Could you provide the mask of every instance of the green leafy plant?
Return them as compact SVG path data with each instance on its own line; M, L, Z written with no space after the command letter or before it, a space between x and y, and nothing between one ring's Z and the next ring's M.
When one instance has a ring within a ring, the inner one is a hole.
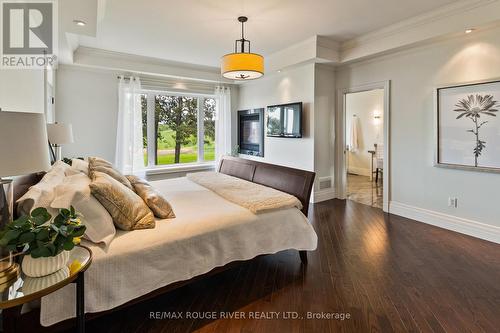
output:
M41 207L33 210L30 215L25 215L6 225L4 229L0 232L0 246L5 247L10 251L21 252L25 254L29 254L34 258L55 256L65 250L68 251L72 250L76 243L78 244L86 229L81 223L81 217L72 206L70 209L60 209L58 214L52 221L52 216L48 213L47 209Z
M499 106L495 100L493 100L493 95L481 95L478 94L474 95L470 95L466 98L460 100L454 107L458 107L452 111L460 113L456 118L457 119L464 117L470 119L473 123L473 128L466 131L472 133L475 137L475 146L473 150L473 154L475 159L475 166L478 167L478 159L482 152L486 147L486 141L480 137L480 129L489 121L481 121L481 116L489 116L496 117L497 107Z

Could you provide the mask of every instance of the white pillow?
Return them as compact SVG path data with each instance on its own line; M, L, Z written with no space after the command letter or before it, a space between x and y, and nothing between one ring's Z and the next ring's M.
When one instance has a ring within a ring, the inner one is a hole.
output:
M78 174L66 177L64 181L55 188L55 197L50 206L55 209L74 207L76 211L83 215L82 222L87 228L85 232L85 238L97 244L104 243L107 247L114 237L116 232L112 218L105 208L92 196L89 186L91 181L83 172Z
M42 207L46 208L51 215L57 214L58 211L50 208L50 204L54 198L54 190L56 186L62 183L68 170L69 165L61 161L58 161L53 165L40 181L40 182L30 187L30 188L22 197L17 200L18 206L18 211L19 215L27 215L35 208Z
M74 169L68 164L62 161L56 161L52 166L50 170L58 173L62 173L66 176L69 176L74 175L80 173L80 171Z
M86 161L79 159L72 159L72 168L84 173L84 174L88 176L89 163Z

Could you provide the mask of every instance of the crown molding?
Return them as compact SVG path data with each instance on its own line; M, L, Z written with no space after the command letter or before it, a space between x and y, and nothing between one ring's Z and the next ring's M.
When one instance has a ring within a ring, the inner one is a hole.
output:
M159 75L174 78L223 83L232 83L232 81L226 80L221 77L219 68L165 60L157 58L130 54L107 50L80 46L75 51L73 57L73 63L76 65L101 68L125 72L132 72L147 75Z
M322 36L316 36L316 62L323 63L335 63L340 61L340 43L330 38Z
M286 48L269 55L265 57L266 71L272 72L295 66L299 64L305 63L315 58L316 54L316 42L317 36L313 36L297 43L289 46Z
M471 9L498 1L499 0L461 0L461 1L440 7L437 9L399 22L394 24L349 40L341 44L341 51L345 51L357 47L361 44L377 41L377 40L403 32L403 31L412 29L416 27L440 20L449 16L465 12Z
M215 67L193 64L173 61L157 58L114 51L110 50L101 49L82 46L79 46L75 52L75 56L96 56L109 58L114 59L121 59L129 61L141 62L145 62L156 65L163 66L175 66L189 68L191 69L209 72L218 72L221 70L219 68Z
M303 65L310 63L336 63L340 60L339 43L329 38L322 36L315 35L313 36L274 53L266 57L266 71L274 72L275 71Z
M495 24L482 27L473 34L465 36L463 32L454 34L450 36L443 36L429 40L393 50L372 56L353 61L348 61L338 64L332 68L337 72L346 69L360 68L358 67L377 63L413 53L422 50L429 48L434 48L438 45L441 45L458 40L472 40L492 30L498 30L500 33L500 22Z
M124 73L123 73L119 71L111 69L94 67L89 66L85 66L72 63L62 63L64 64L59 64L57 69L59 70L74 71L83 71L93 73L108 74L112 76L120 75L121 74L131 75L134 74L130 72Z
M337 70L337 66L333 63L323 63L319 62L315 64L315 67L318 69L327 71L336 72Z
M468 27L482 28L500 21L500 0L460 0L453 3L428 12L341 43L324 36L315 35L265 57L266 67L266 74L270 75L278 71L308 64L325 64L329 66L343 66L352 63L374 58L427 44L452 38ZM100 49L78 46L78 37L67 48L76 50L64 58L76 65L149 75L157 75L179 79L186 79L230 84L239 83L221 78L219 68L173 61Z
M341 43L323 36L314 36L267 56L266 62L267 66L266 70L272 71L312 63L320 63L332 65L343 65L419 46L437 41L442 41L456 36L456 32L462 32L468 27L483 27L491 24L496 21L500 20L500 0L461 0L456 2L369 33Z
M91 66L87 66L75 64L62 64L58 66L58 70L67 71L73 71L94 73L102 75L106 75L115 78L119 76L127 77L132 76L136 76L140 78L143 89L177 92L202 93L209 94L213 93L215 86L220 85L220 83L181 78L175 78L163 75L151 75L139 73L135 71L122 71L106 68L100 68ZM233 88L237 88L237 86L233 84L224 84L224 86L228 86Z
M464 30L468 27L478 27L490 24L495 21L500 19L498 13L500 10L500 4L499 0L463 0L444 6L430 12L425 13L400 22L352 39L340 44L341 63L346 63L352 61L356 61L364 58L398 50L402 47L406 47L445 36L449 36L458 31Z

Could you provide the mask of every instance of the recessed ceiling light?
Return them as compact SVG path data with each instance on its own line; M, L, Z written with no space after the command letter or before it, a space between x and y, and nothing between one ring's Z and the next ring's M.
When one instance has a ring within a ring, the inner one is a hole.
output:
M466 29L465 32L467 34L473 33L472 32L476 29L470 28L468 29Z
M87 23L81 20L73 20L73 23L79 26L85 26L86 24Z
M281 73L281 70L277 70L278 73Z

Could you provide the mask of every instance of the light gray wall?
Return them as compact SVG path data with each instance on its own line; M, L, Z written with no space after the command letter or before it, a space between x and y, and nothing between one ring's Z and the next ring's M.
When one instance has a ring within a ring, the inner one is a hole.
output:
M433 92L436 85L467 82L478 80L500 78L500 29L481 31L448 40L359 63L341 67L337 73L336 84L338 88L347 88L380 81L391 80L391 127L390 138L391 200L427 211L442 213L495 226L500 227L500 209L498 203L498 197L500 186L500 174L485 173L437 168L433 166L434 148L434 107ZM458 197L458 208L448 208L447 201L449 196Z
M317 177L315 184L315 190L319 191L319 179L330 177L332 188L334 184L334 169L335 151L334 147L335 143L334 130L335 91L335 75L334 68L317 64L315 66L315 83L314 94L315 98L314 107L314 167ZM325 199L333 198L333 193Z
M4 111L12 111L27 112L44 113L44 74L43 70L13 69L4 69L0 71L0 108Z
M63 123L72 123L75 143L64 146L62 150L64 157L76 157L99 156L110 161L114 161L117 124L118 98L117 85L117 73L103 70L94 70L69 66L61 66L57 71L56 104L56 120Z
M262 160L271 163L314 171L314 96L314 63L291 69L284 70L280 73L272 73L259 80L251 81L241 84L239 91L239 97L238 110L257 108L265 108L270 105L298 102L303 102L303 121L302 125L303 137L299 139L295 138L279 138L265 137L264 150L264 158L241 155L241 157ZM233 134L237 132L236 121L232 130Z

